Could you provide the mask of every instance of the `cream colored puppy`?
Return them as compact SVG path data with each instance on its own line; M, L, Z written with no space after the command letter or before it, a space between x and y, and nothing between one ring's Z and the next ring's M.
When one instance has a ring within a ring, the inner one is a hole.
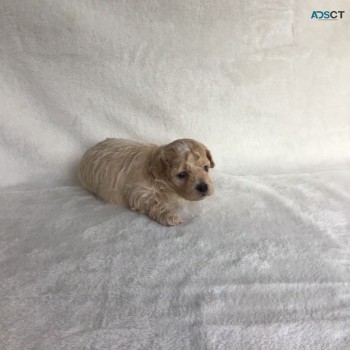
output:
M209 169L215 165L210 152L203 144L191 139L179 139L167 145L159 146L152 144L145 144L123 139L107 139L89 149L84 155L80 164L80 180L84 187L97 195L107 202L128 207L132 209L146 214L152 219L163 225L174 225L182 223L181 217L173 211L170 204L173 200L179 197L192 201L201 200L212 194L214 189L208 173Z

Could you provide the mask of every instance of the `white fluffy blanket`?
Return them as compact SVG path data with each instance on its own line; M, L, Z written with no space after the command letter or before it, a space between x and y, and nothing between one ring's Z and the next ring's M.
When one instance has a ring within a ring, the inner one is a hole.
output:
M184 349L293 350L297 349L340 350L350 349L350 89L349 3L344 0L320 1L182 0L0 0L0 350L110 349L123 350ZM75 175L78 162L86 148L107 137L122 137L163 144L177 138L192 137L208 145L218 166L213 171L217 188L216 195L200 203L186 203L183 212L185 223L179 227L165 228L136 213L104 204L77 185ZM345 10L344 19L321 21L311 19L312 10Z
M9 190L1 192L1 276L0 297L1 319L1 344L6 349L175 349L264 349L268 350L321 349L350 349L350 247L349 227L350 195L350 171L302 175L252 177L216 176L217 192L213 197L199 203L190 203L184 209L185 224L167 229L136 213L102 203L79 187L61 187L31 191Z

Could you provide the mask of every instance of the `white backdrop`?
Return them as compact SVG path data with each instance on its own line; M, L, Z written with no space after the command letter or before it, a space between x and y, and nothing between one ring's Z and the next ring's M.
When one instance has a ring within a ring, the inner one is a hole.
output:
M0 5L0 116L1 120L0 173L2 187L34 182L42 186L74 183L76 164L86 148L106 137L123 137L153 142L165 143L177 138L190 137L200 140L211 148L219 171L232 174L284 173L348 168L350 163L350 46L349 7L346 1L216 1L93 1L1 0ZM319 21L310 19L312 10L345 10L344 18L333 21Z

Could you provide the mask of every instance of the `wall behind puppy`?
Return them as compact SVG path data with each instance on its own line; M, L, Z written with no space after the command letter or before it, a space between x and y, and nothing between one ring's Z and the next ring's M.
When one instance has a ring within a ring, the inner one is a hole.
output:
M0 109L1 131L0 148L1 186L12 186L27 183L44 185L74 184L76 165L86 148L107 137L120 137L159 143L166 143L177 138L189 137L197 139L208 145L214 155L218 171L234 174L248 174L302 172L350 167L350 8L347 1L243 1L165 1L63 0L59 1L35 0L2 0L0 4ZM335 20L310 19L313 10L344 10L343 18Z

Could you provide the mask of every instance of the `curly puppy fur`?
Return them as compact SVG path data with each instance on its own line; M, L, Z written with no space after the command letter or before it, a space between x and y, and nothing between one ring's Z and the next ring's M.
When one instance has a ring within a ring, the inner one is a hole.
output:
M146 214L152 219L163 225L176 225L182 223L182 219L172 208L171 204L178 196L191 201L201 200L212 194L214 190L213 185L208 173L209 168L214 168L214 162L210 152L203 144L191 139L183 139L177 140L167 145L159 146L152 144L145 144L123 139L109 139L99 143L88 150L81 159L79 178L84 187L97 195L106 202L129 207L129 208Z

